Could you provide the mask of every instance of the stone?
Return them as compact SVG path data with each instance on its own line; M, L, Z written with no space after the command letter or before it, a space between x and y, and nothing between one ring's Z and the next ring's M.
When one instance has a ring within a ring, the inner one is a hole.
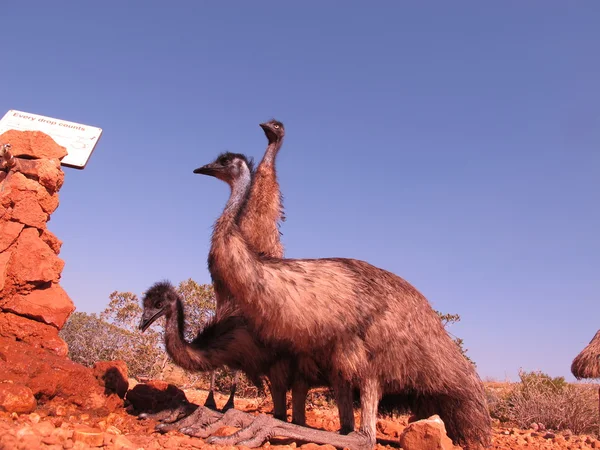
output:
M104 437L102 431L99 429L86 426L79 426L74 430L72 440L73 438L74 443L80 442L90 447L100 447L104 445Z
M3 252L5 253L0 253L0 294L4 291L8 274L8 265L11 257L11 253L7 252Z
M100 385L105 388L105 394L116 393L120 398L124 398L129 386L128 379L128 370L125 362L120 360L116 361L99 361L94 364L93 368L93 372Z
M403 432L400 438L400 446L405 450L454 450L455 447L446 433L445 425L439 416L435 415L427 419L415 421L409 424Z
M119 435L114 438L113 443L112 443L115 449L116 450L132 450L137 448L128 438L122 435Z
M11 144L11 153L16 157L29 157L35 159L59 159L67 155L67 149L59 145L48 135L42 132L36 131L28 131L8 130L0 136L0 142Z
M58 336L58 329L54 326L35 321L21 316L10 313L2 312L0 315L0 336L10 338L27 343L37 348L43 348L53 352L59 356L67 356L68 352L67 344Z
M377 429L379 432L388 436L397 438L401 435L405 427L405 426L399 423L393 421L387 420L382 419L377 422Z
M37 320L55 327L61 329L68 318L75 308L73 303L60 285L53 283L46 289L36 289L25 295L14 295L0 300L0 309Z
M174 385L158 380L152 380L144 384L139 384L127 392L126 398L133 406L136 411L152 412L156 412L179 405L183 402L188 402L185 393Z
M45 227L45 221L47 221L50 214L57 208L59 203L57 194L52 194L35 180L28 179L25 175L18 173L11 173L11 177L3 183L3 188L0 192L0 204L9 210L15 209L18 204L33 200L38 203L42 211L47 214L43 224L30 225L40 228ZM11 215L4 217L6 219L16 220L21 218L13 211ZM22 213L26 217L26 208L21 207ZM35 217L27 219L31 221L35 220Z
M29 413L35 410L37 403L32 391L27 387L20 384L9 382L2 382L0 385L0 410L11 413Z
M34 228L25 228L21 233L15 243L11 248L14 248L9 263L7 274L15 286L22 286L30 284L34 285L51 282L58 282L64 263L56 254L40 237L38 230Z
M20 196L19 201L14 204L11 213L11 220L16 221L28 226L41 229L45 227L48 220L49 216L42 208L34 192L25 192Z
M21 232L24 226L22 223L9 221L0 222L0 253L5 251L9 247L13 244Z
M38 424L35 429L42 437L50 437L55 429L55 427L52 422L48 421L43 421Z
M40 236L40 237L57 255L61 252L60 251L62 245L62 241L58 239L55 235L46 229L45 228Z
M23 342L8 338L0 337L0 380L5 380L28 387L37 401L42 410L51 410L70 405L74 405L80 408L80 412L102 410L108 412L117 407L122 407L123 401L115 402L114 398L120 399L115 395L107 397L103 394L104 390L97 382L93 375L92 370L81 365L40 348L36 348Z
M14 171L24 174L28 178L36 181L52 194L56 192L61 188L64 181L64 173L60 167L60 162L56 159L48 159L34 160L15 158L16 164Z

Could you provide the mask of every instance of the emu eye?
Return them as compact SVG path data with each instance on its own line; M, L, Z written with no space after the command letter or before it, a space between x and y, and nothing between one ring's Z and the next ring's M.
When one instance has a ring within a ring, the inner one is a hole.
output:
M275 124L272 126L276 129L279 129L281 127L277 124Z
M162 302L159 302L155 305L157 309L158 307L159 309L163 307L163 303Z

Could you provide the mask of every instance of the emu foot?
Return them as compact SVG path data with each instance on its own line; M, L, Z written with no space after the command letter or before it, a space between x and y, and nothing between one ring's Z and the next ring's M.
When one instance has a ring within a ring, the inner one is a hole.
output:
M210 444L245 446L251 448L255 448L260 446L273 437L284 437L307 442L311 442L322 445L329 444L341 449L348 448L351 450L372 450L374 443L371 439L359 432L353 432L346 436L335 433L303 427L281 421L262 414L255 418L253 422L248 426L229 436L212 436L205 441Z
M150 419L158 421L164 423L172 423L193 413L198 407L198 405L187 403L179 405L176 407L163 410L156 413L141 413L137 416L139 420Z
M181 419L171 423L160 423L155 428L158 432L164 433L175 430L179 430L183 428L198 424L198 425L207 426L218 420L222 417L222 414L205 407L198 406L194 412Z
M198 423L178 429L182 433L194 437L205 438L209 437L222 427L226 426L230 426L238 428L242 428L250 426L256 417L244 412L233 409L229 409L223 416L207 426L204 424Z
M234 401L232 395L228 400L224 406L221 410L221 412L225 413L230 410L234 409Z
M217 409L217 407L213 392L212 390L211 390L205 401L204 406L205 407L216 411Z

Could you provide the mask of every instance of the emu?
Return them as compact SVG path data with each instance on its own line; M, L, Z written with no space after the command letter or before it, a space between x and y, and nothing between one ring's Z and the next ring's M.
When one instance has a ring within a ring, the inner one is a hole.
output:
M244 371L255 384L260 383L260 376L264 374L270 379L274 410L274 417L286 421L286 391L292 387L292 423L305 425L305 402L309 387L327 384L320 376L309 357L296 356L293 360L285 349L267 347L248 329L246 321L241 317L234 300L224 286L215 283L215 292L217 296L217 313L213 321L189 344L183 337L184 311L178 295L169 283L156 283L145 295L143 301L144 313L140 328L145 329L161 316L166 315L165 338L167 352L177 364L188 370L207 371L225 365ZM268 139L268 148L254 176L251 190L238 220L243 233L254 250L269 257L283 257L278 223L283 216L280 188L277 182L274 163L285 134L284 126L280 121L273 120L260 125ZM193 414L174 424L168 425L182 416L190 413L190 405L183 406L167 413L141 416L159 419L167 423L158 425L158 429L162 431L177 429L184 433L201 437L207 436L215 427L204 428L207 423L219 419L219 424L234 424L245 427L253 418L234 410L222 417L199 408ZM340 409L342 430L349 433L355 426L350 392L339 401L346 406ZM233 402L234 389L227 404Z
M246 241L236 221L251 183L251 172L246 156L239 154L227 154L193 172L216 177L229 184L231 193L222 215L215 223L208 262L214 285L225 286L256 333L269 345L287 344L296 354L310 354L330 380L342 381L359 390L361 421L359 431L348 436L340 436L329 442L338 447L369 449L375 445L377 407L382 396L395 394L409 402L415 416L421 419L437 412L445 422L449 435L456 443L470 449L490 446L491 424L482 383L471 364L461 355L458 348L448 335L426 298L409 283L396 275L359 260L343 258L305 259L286 259L264 256L253 251ZM234 444L243 439L246 446L258 446L264 439L279 433L281 426L276 424L269 429L261 422L259 435L249 439L247 434L239 432L229 438L210 438L211 442ZM313 430L295 430L294 437L313 440Z

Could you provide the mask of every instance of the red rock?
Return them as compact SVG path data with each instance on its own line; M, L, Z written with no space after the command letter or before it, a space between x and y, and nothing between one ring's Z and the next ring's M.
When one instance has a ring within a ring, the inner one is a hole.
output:
M45 408L52 404L60 405L64 407L63 403L80 406L83 410L95 410L102 408L109 411L117 405L114 401L115 396L106 397L103 393L104 389L98 384L90 369L45 350L11 339L0 337L0 380L8 380L28 387L38 400L38 404Z
M20 384L9 382L2 382L0 385L0 410L12 413L29 413L35 410L37 403L32 391L27 387Z
M137 447L126 437L122 435L119 435L114 438L113 444L115 449L118 450L125 450L136 449Z
M185 393L174 385L158 380L152 380L147 383L137 385L126 393L126 398L133 406L138 411L152 411L156 412L171 407L175 406L188 401Z
M34 192L24 192L11 210L11 219L31 227L42 229L46 226L49 216L42 208Z
M56 192L61 188L64 181L64 173L60 167L60 162L57 160L46 159L36 160L21 159L17 157L16 162L15 171L21 173L30 179L38 181L41 185L47 189L51 194Z
M8 273L8 264L12 255L10 252L0 253L0 294L4 290Z
M413 422L408 425L400 437L400 446L405 450L454 450L455 446L447 435L443 421L436 414L430 418Z
M59 203L57 194L52 194L45 188L35 180L29 179L23 174L17 172L11 173L11 177L3 183L3 189L0 193L0 204L7 208L12 208L19 203L27 199L34 198L38 202L41 209L49 215L57 208ZM13 220L15 220L15 214L13 213Z
M37 131L24 131L10 130L0 135L0 142L11 144L11 151L14 157L26 156L36 159L59 159L67 155L66 149L55 142L51 137L44 133Z
M10 338L27 343L38 348L44 348L53 352L59 356L66 356L68 352L67 344L59 337L57 328L53 326L10 313L3 313L0 313L0 336Z
M79 426L74 430L72 439L75 443L80 442L90 447L100 447L104 445L104 437L102 432L100 429L87 426Z
M45 228L40 236L40 237L57 255L61 252L60 251L62 245L62 241L58 239L55 235L46 229Z
M0 252L5 251L9 246L13 244L19 235L25 225L17 222L5 221L0 223Z
M128 379L128 370L125 362L120 360L116 361L99 361L94 364L93 368L93 372L101 387L105 387L105 394L116 393L120 398L124 398L129 386Z
M405 427L403 424L388 420L382 420L377 421L377 429L383 434L393 437L399 437L403 431Z
M34 228L25 228L20 235L13 247L12 256L9 264L8 275L12 280L15 285L26 285L31 283L36 284L48 282L57 282L64 266L64 261L59 258L56 254L39 236L38 230Z
M57 284L52 283L48 289L36 289L25 295L14 295L0 300L0 307L5 311L14 313L22 316L29 317L61 329L68 318L75 308L72 302L64 290Z

